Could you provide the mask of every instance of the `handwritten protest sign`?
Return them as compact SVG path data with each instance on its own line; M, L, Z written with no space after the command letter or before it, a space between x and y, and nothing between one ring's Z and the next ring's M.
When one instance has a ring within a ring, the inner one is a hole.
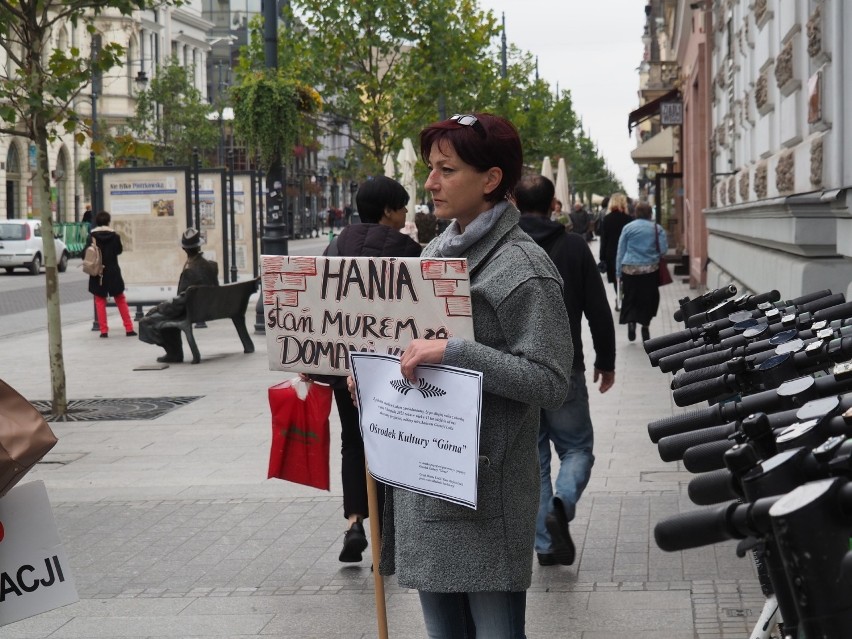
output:
M473 339L469 277L466 260L460 259L306 257L265 255L260 258L266 335L270 369L315 374L345 375L349 373L348 352L353 351L400 355L412 339L459 337Z

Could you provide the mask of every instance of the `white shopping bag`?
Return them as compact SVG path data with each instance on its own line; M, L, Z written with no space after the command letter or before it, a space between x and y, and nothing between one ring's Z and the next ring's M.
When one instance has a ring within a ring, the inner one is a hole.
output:
M71 573L68 558L61 543L45 486L41 480L15 486L0 501L0 626L8 624L75 602L79 599Z

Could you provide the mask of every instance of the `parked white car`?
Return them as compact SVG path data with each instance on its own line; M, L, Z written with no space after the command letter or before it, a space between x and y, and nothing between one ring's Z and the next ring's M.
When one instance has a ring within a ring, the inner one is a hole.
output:
M0 268L4 268L8 274L16 268L26 268L34 275L39 273L44 262L43 240L41 230L41 222L37 220L27 220L12 219L8 220L0 220ZM68 267L69 253L65 244L60 238L54 238L57 261L57 270L64 273Z

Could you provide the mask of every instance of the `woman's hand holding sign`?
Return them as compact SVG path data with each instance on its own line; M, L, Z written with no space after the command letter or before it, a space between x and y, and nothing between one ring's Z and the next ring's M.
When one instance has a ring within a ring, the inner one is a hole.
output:
M438 364L442 363L447 343L447 340L441 339L415 339L411 341L400 359L402 375L410 382L415 382L417 378L415 371L416 367L421 364Z
M416 367L421 364L438 364L442 363L447 343L446 339L414 339L409 344L400 359L402 376L411 382L417 382ZM347 386L353 401L357 406L357 391L354 378L350 374L347 378Z

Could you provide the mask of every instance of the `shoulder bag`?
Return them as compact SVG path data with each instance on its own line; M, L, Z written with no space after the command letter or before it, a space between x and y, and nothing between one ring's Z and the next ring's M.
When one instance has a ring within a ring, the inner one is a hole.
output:
M4 381L0 379L0 498L20 481L27 472L58 442L47 422L35 407Z

